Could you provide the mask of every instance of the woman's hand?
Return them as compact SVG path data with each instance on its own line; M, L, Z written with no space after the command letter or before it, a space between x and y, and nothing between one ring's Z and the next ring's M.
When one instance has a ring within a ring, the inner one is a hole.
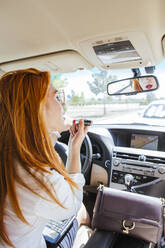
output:
M66 168L69 173L81 173L81 168L80 153L80 149L83 141L88 131L88 126L84 126L84 121L82 120L81 119L77 125L74 120L73 123L70 129L70 136L68 144L68 157L66 165Z
M73 124L70 129L70 137L68 145L69 145L69 146L72 150L73 153L73 150L77 150L79 152L83 141L88 131L88 126L84 126L84 121L81 119L77 125L75 122L75 120L73 120Z

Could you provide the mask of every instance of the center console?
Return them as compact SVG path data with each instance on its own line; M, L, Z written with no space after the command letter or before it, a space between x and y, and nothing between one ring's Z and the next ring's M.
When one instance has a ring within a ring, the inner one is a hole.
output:
M143 184L148 183L156 179L165 179L165 153L163 152L156 151L131 148L123 147L114 147L113 151L112 162L111 186L112 187L121 189L125 189L125 176L129 174L133 175L133 186L135 186Z

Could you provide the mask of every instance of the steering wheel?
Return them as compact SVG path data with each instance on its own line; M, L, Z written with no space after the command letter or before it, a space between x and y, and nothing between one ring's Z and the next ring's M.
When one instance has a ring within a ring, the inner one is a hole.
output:
M92 157L93 152L92 149L92 145L90 139L88 135L87 134L82 144L81 150L80 153L81 162L82 166L82 170L81 170L84 175L85 177L89 171L91 167ZM62 160L65 166L67 158L68 146L67 146L70 134L69 131L62 133L61 137L55 145L55 149L58 153Z

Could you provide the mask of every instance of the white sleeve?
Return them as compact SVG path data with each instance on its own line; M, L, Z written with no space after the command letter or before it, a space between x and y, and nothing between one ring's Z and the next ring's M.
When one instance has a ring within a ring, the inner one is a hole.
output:
M63 208L60 206L55 202L44 192L42 193L42 197L43 196L50 200L50 201L45 200L41 198L39 200L36 204L35 209L35 214L44 218L48 219L52 219L61 220L66 219L74 215L76 215L81 206L83 198L83 187L85 183L85 181L84 176L80 173L74 174L70 174L70 176L74 182L78 185L79 189L74 188L73 187L74 191L73 193L71 189L69 183L65 180L63 176L58 173L58 172L54 171L52 175L48 175L46 179L50 181L50 182L54 187L56 194L55 196L59 201L65 208Z

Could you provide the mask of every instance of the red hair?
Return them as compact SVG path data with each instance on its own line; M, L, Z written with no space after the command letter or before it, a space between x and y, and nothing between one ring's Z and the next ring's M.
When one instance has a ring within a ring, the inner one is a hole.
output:
M0 242L4 242L11 246L13 246L6 232L4 222L4 212L6 195L8 195L11 206L16 214L24 223L29 224L24 217L19 204L16 192L16 182L28 189L35 194L40 195L24 181L19 174L17 168L15 161L18 161L22 169L26 171L37 183L56 203L63 207L61 203L55 198L55 194L50 189L44 182L43 178L45 173L51 173L51 171L46 168L53 168L62 175L63 175L70 185L71 189L74 187L78 188L69 176L64 166L56 153L49 137L48 131L45 125L43 114L43 106L47 93L50 82L50 74L46 71L41 71L30 68L31 69L13 71L7 73L0 78L0 160L0 238ZM36 171L37 173L32 173L32 171Z
M141 91L139 92L143 91L142 87L140 86L139 79L135 79L137 78L133 79L134 89L134 90L138 92Z

